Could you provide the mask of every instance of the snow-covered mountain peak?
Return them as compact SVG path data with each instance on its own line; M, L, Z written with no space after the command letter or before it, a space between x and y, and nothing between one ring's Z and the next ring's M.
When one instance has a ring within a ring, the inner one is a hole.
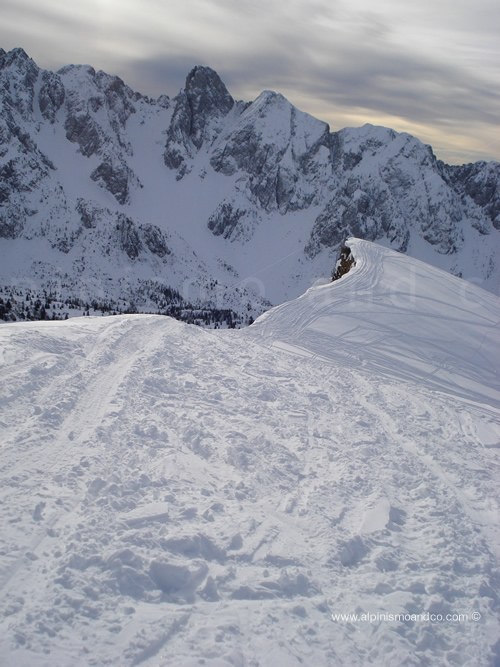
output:
M33 122L34 102L34 89L39 73L39 69L32 59L30 58L22 48L15 48L8 52L3 52L0 56L0 82L2 89L2 97L10 108L16 113L18 113L23 121Z
M28 55L23 48L17 47L7 52L3 49L0 49L0 69L7 69L9 68L23 76L29 70L37 67L33 60Z
M270 91L263 91L244 111L241 116L241 124L253 126L262 136L263 141L270 144L275 143L280 144L286 140L294 139L300 136L302 140L307 140L309 144L313 144L330 132L328 124L315 118L309 114L296 109L283 95Z
M253 108L259 113L261 114L265 113L266 108L275 105L281 108L287 107L288 108L292 106L288 100L280 93L270 90L263 90L252 103Z
M359 128L346 128L335 133L337 149L344 154L344 167L349 166L356 168L363 160L370 166L378 165L385 166L390 161L399 160L404 165L412 162L415 167L423 166L435 169L436 159L433 154L431 147L422 143L419 139L405 132L397 132L389 128L366 124ZM364 168L360 166L359 171Z
M119 78L85 65L64 67L56 73L39 69L22 49L0 54L0 288L5 287L6 302L17 302L9 316L26 317L25 294L16 301L16 284L31 282L35 303L54 295L65 316L64 301L81 304L77 313L93 301L115 311L125 308L157 311L167 295L177 294L173 310L189 296L189 311L204 308L231 312L230 321L247 322L268 306L298 296L319 278L330 277L340 246L349 235L379 242L467 278L497 293L500 273L500 165L491 162L452 168L435 159L432 149L410 135L371 125L330 132L329 125L296 108L280 94L266 90L251 103L235 101L216 72L208 67L195 67L187 76L185 87L172 99L165 95L155 101L132 90ZM245 290L250 280L256 300Z

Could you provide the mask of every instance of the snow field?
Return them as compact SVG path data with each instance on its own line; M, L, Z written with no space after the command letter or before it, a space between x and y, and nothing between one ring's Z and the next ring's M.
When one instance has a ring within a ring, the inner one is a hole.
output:
M497 332L500 313L498 299L472 286L475 308L466 308L459 297L462 281L373 244L351 240L357 266L335 284L313 288L301 298L267 312L252 326L242 331L206 331L163 317L141 315L4 325L0 330L0 415L1 451L0 652L6 665L365 665L492 665L498 660L499 622L498 591L500 540L498 521L500 427ZM468 614L467 622L334 622L331 614ZM416 280L409 299L406 279L411 269Z

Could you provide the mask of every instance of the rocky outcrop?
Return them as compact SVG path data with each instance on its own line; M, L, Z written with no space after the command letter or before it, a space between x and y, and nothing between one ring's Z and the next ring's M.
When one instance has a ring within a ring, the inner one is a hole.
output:
M120 246L126 253L130 259L136 259L140 253L143 247L136 227L132 219L123 214L119 214L117 229L119 237Z
M127 254L130 259L135 260L147 248L149 252L158 257L163 258L171 254L166 233L156 226L150 223L140 223L121 213L114 213L109 209L101 207L95 202L79 199L77 203L77 208L83 228L89 230L101 230L103 238L114 228L116 232L120 247ZM112 250L108 246L108 256Z
M7 107L7 111L16 112L22 120L33 121L35 86L39 73L38 67L22 48L16 48L9 52L4 51L0 56L0 77L2 81L2 100ZM12 112L7 114L12 118Z
M77 201L76 211L80 214L83 226L87 229L92 229L96 228L100 217L102 214L103 210L92 202L91 202L80 197Z
M211 215L208 221L208 228L212 231L215 236L221 236L225 239L238 240L245 241L250 239L253 234L257 218L253 211L243 208L239 208L235 203L228 201L223 201L217 208L215 212Z
M103 160L92 172L89 177L114 196L118 202L123 205L129 201L130 190L140 182L131 168L127 164L127 158L133 154L132 147L126 133L126 124L129 117L136 112L134 104L141 96L134 92L118 77L109 75L101 71L97 72L90 66L68 66L58 71L58 81L65 85L66 139L79 145L79 150L84 157L98 156Z
M38 100L40 111L44 119L48 120L52 125L55 121L55 116L64 103L65 97L65 90L61 79L58 75L51 72L45 71L42 75L42 84L38 96Z
M164 232L161 231L157 226L150 224L139 225L140 232L142 232L142 236L144 243L151 253L161 258L163 258L172 253L167 244L167 238Z
M356 265L354 257L351 250L348 246L344 245L340 248L339 257L332 275L331 281L333 282L338 280L349 272L352 267Z
M496 229L500 231L500 164L482 162L472 163L459 166L443 166L455 191L464 198L470 198L484 213L492 222ZM478 226L479 231L486 232L484 227Z
M57 74L66 88L66 117L65 126L68 140L79 144L80 150L87 158L105 148L112 148L117 152L123 151L130 155L133 150L123 131L129 116L135 112L134 102L138 96L118 77L109 75L101 71L97 72L90 66L76 66L70 65L59 70Z
M234 106L234 101L219 77L215 71L208 67L195 67L187 76L185 88L175 99L175 107L171 123L167 133L167 139L164 155L164 162L169 169L177 170L179 180L189 171L189 161L201 148L205 142L212 142L218 134L222 125L221 121L227 116Z
M26 212L23 206L15 205L3 205L0 211L0 238L9 239L16 239L22 234L26 217Z
M54 164L38 147L34 139L36 127L34 102L35 98L35 89L40 71L35 64L22 49L15 49L7 53L3 51L0 55L0 237L8 239L19 238L24 232L28 219L36 215L41 193L49 189L48 182L51 174L55 169Z
M90 178L102 186L107 190L115 197L119 204L124 204L128 202L129 198L129 178L132 176L131 171L123 161L117 161L107 160L103 162L91 173Z

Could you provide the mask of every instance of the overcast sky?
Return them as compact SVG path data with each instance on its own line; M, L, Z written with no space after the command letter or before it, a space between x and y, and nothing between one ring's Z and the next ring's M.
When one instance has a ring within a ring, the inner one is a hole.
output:
M187 73L197 64L208 65L217 71L234 98L250 101L266 88L283 94L297 107L329 123L332 131L369 122L411 133L433 146L436 156L450 163L462 163L483 159L500 161L500 0L221 0L78 0L0 0L0 46L6 50L20 45L43 68L54 70L71 63L85 63L119 76L135 90L155 97L163 93L173 97L183 85Z

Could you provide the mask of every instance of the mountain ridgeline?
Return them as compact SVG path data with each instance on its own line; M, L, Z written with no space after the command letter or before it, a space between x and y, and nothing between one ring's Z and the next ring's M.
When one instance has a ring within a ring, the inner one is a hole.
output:
M152 99L132 90L120 79L86 65L69 65L54 73L39 68L21 48L0 52L0 308L2 319L58 318L75 313L116 312L160 312L209 326L244 326L270 306L300 295L319 278L331 275L346 237L353 236L379 243L433 264L498 294L500 271L500 165L490 161L451 167L436 159L431 148L409 134L371 125L332 132L327 124L295 108L281 95L267 90L251 103L234 100L215 71L207 67L194 67L177 97Z

